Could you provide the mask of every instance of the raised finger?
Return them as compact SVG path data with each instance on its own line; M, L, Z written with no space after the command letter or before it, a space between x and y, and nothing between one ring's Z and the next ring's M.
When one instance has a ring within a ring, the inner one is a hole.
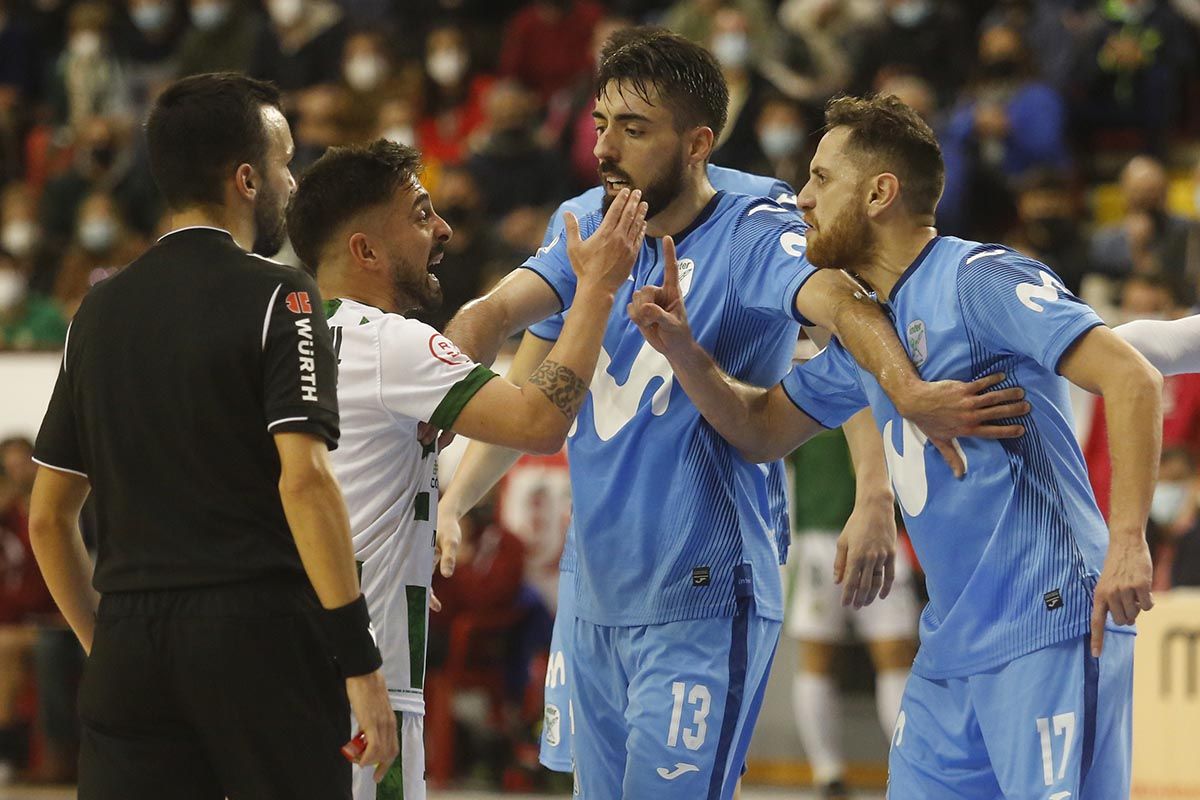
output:
M568 210L563 213L564 226L567 236L567 245L572 246L581 243L581 238L578 220L574 214Z
M677 264L675 244L672 236L665 236L663 240L664 276L663 289L672 297L677 295L679 291L678 264Z
M631 192L619 218L618 223L617 232L623 235L628 235L632 233L633 227L633 222L637 215L638 209L640 205L641 190L636 189Z
M597 233L609 231L617 224L624 212L630 195L630 190L624 187L616 196L597 229Z

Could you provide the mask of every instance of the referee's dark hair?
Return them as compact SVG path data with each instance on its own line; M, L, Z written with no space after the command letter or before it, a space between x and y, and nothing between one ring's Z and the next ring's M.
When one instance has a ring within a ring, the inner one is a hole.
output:
M280 107L280 91L271 84L234 73L211 73L187 77L172 84L156 100L146 122L146 128L151 172L169 207L178 210L200 205L217 205L223 202L223 181L242 163L261 169L269 144L262 114L263 106Z
M289 236L297 255L312 275L316 274L321 253L334 233L347 221L363 210L390 202L420 174L422 167L420 151L382 138L370 143L331 148L306 171L300 180L287 216Z
M848 144L868 159L870 169L893 172L901 183L901 199L911 213L933 215L944 188L945 167L940 147L933 131L917 112L893 95L874 95L866 97L841 96L833 99L827 104L825 118L826 130L843 126L849 129Z
M718 138L726 122L729 100L728 87L718 63L708 50L664 28L643 26L619 30L611 36L602 49L596 84L596 98L604 93L610 82L617 82L648 103L654 104L653 93L657 92L659 100L671 111L676 129L680 131L697 126L707 126Z

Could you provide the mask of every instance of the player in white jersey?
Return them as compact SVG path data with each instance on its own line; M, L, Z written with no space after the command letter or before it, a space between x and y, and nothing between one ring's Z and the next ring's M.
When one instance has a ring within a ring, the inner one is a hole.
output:
M332 461L349 509L355 551L401 737L401 756L377 788L367 770L354 770L354 800L424 799L423 694L429 590L433 567L438 485L436 447L419 442L417 428L421 422L485 441L534 452L558 452L586 394L588 384L578 376L592 374L615 290L627 277L644 234L646 206L637 192L628 193L609 211L599 236L580 242L573 216L568 222L573 262L588 296L584 313L569 322L562 337L524 387L518 388L468 358L434 328L401 315L413 309L435 307L442 300L439 282L431 273L453 231L435 212L418 178L421 167L418 151L380 139L370 145L330 149L303 177L289 215L289 230L298 255L318 276L339 362L338 396L343 435Z

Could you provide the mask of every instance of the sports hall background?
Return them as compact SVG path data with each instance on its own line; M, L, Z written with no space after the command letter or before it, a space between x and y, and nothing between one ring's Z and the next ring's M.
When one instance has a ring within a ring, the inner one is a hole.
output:
M447 304L427 319L440 328L461 303L479 294L538 246L555 205L596 183L590 77L599 43L618 26L660 23L713 49L733 90L728 123L712 162L801 184L818 137L823 101L841 91L894 93L919 110L939 134L948 168L938 223L941 232L1012 245L1048 263L1111 323L1192 313L1200 280L1200 0L355 0L0 0L0 487L0 783L59 789L0 788L0 797L72 797L73 695L82 658L48 597L29 552L25 511L31 472L23 437L34 436L50 390L67 324L86 291L140 253L163 229L162 206L150 177L139 124L156 91L175 76L235 69L279 84L297 144L296 174L331 145L382 136L421 147L435 206L456 231L439 271ZM536 765L536 742L559 552L569 501L562 459L527 460L492 504L473 516L474 560L437 588L448 608L436 618L430 657L454 714L428 721L431 786L483 791L570 790ZM1135 798L1200 798L1200 774L1187 722L1200 712L1200 600L1185 587L1200 584L1196 456L1200 454L1200 377L1168 380L1163 479L1150 529L1160 604L1140 625L1135 726ZM757 797L797 797L809 778L788 698L797 645L783 639L747 775ZM840 664L847 699L844 738L851 779L863 787L882 786L887 743L874 720L869 665L860 647L849 645ZM1077 430L1103 497L1107 457L1092 398L1076 394Z

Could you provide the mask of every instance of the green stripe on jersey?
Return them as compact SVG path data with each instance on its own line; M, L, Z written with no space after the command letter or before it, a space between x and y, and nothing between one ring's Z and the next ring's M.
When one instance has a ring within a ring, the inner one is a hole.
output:
M424 586L406 585L408 620L408 634L411 688L423 689L425 670L426 638L426 610L428 602L428 589Z
M416 495L414 503L414 520L419 521L429 521L430 517L430 492L421 492Z
M343 303L341 299L333 298L325 301L324 308L326 319L331 319Z
M402 756L398 756L393 762L382 780L376 787L375 800L404 800L403 760ZM401 752L403 746L402 735L402 712L396 711L395 715L397 724L397 734L400 738Z
M451 428L464 407L481 388L497 374L483 365L477 365L468 375L459 381L450 389L436 408L429 421L430 425L443 431Z

